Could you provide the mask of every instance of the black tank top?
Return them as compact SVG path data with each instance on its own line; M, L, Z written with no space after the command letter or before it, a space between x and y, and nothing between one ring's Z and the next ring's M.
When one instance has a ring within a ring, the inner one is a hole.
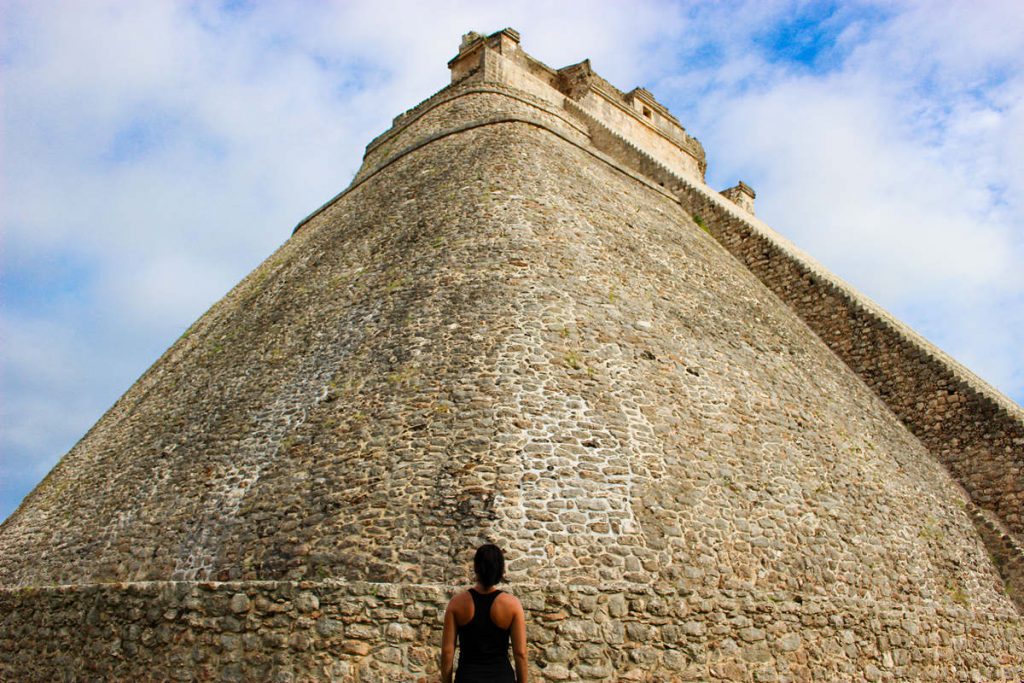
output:
M474 617L463 626L458 627L457 633L460 655L454 683L515 683L515 674L508 658L510 629L501 629L491 620L490 613L492 605L501 591L497 590L487 594L481 594L471 588L469 592L474 602Z

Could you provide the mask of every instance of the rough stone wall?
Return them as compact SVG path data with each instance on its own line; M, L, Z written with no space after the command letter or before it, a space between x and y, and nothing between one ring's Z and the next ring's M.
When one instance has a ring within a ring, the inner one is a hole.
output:
M912 334L833 277L829 278L791 255L780 241L773 240L744 220L725 211L717 203L697 197L687 205L703 218L711 232L777 295L801 315L814 332L873 389L969 492L974 503L995 513L1006 527L1018 537L1024 534L1024 419L1017 407L926 342Z
M833 592L901 602L911 596L992 608L1009 606L956 491L919 445L806 327L661 193L534 124L501 123L446 136L394 162L313 220L250 282L181 343L194 353L186 376L170 369L134 406L134 420L105 427L104 439L83 441L46 495L79 498L80 516L39 528L17 514L6 531L5 583L27 584L177 578L265 579L343 577L351 579L445 581L465 551L486 535L505 540L519 579L563 581L667 580ZM22 533L50 533L48 555L30 560ZM96 466L88 457L109 452Z
M985 544L1006 584L1010 596L1015 602L1020 610L1024 614L1024 547L1010 534L1006 532L1005 527L994 514L983 510L969 503L968 509L979 535Z
M1017 537L1012 542L1020 548L1024 518L1024 411L814 262L751 216L740 214L706 188L696 187L568 101L566 108L590 126L593 144L619 162L670 190L688 212L785 303L793 308L816 334L865 381L963 485L977 505L995 514L1004 530Z
M634 115L601 94L591 91L577 103L607 126L646 151L676 174L698 180L704 180L703 157L698 158L649 124L640 120Z
M506 118L512 120L542 119L546 125L579 145L587 144L587 129L567 113L540 99L500 84L469 81L447 88L403 115L403 123L376 139L368 145L362 166L355 176L354 183L358 183L382 164L409 148L442 133L473 123L479 123Z
M454 83L472 80L504 85L558 107L564 96L570 96L592 115L618 134L628 138L674 172L703 182L706 165L703 147L646 91L642 91L652 104L650 117L644 117L641 104L632 100L637 91L626 95L592 71L588 61L567 67L557 72L527 55L519 46L519 33L502 31L485 38L481 36L463 45L459 55L449 63Z
M442 614L453 589L445 586L331 582L273 582L205 583L182 582L104 585L43 589L0 590L0 680L31 682L88 680L271 681L282 683L329 680L345 683L424 683L437 680ZM608 583L600 587L513 585L526 610L532 681L574 681L1018 681L1024 676L1021 623L998 613L979 615L957 607L893 607L882 610L854 599L819 597L797 601L787 595L767 597L740 591L684 591L658 586Z

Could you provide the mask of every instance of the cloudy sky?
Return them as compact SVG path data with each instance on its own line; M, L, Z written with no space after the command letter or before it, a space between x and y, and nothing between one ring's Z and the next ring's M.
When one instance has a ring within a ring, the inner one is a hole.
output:
M391 118L444 86L461 33L513 26L522 33L524 49L555 68L590 57L596 70L622 89L645 85L703 142L709 157L708 183L721 189L741 178L757 190L760 217L1016 401L1024 402L1024 100L1024 8L1018 0L898 2L503 2L140 2L5 0L0 6L0 161L0 519L4 519L53 465L189 324L287 238L297 221L349 183L368 141L389 127Z

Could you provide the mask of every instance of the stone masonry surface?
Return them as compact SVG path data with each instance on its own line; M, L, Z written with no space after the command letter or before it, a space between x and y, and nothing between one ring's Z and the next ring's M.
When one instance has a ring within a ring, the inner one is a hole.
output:
M0 528L0 680L130 678L415 681L435 674L441 611L477 544L494 539L507 549L513 591L525 601L538 680L1016 680L1024 676L1024 629L1018 607L1021 455L1018 410L808 266L750 216L712 190L673 174L568 97L558 101L489 81L483 68L418 106L371 146L353 185L306 220L288 242L206 313L109 411Z
M0 592L0 680L35 681L77 680L272 681L283 683L330 680L346 683L432 683L437 680L437 654L443 610L455 589L447 586L326 581L322 582L191 582L116 584ZM960 607L879 607L848 598L817 597L803 600L787 594L757 595L744 591L690 590L613 582L600 587L521 584L512 587L525 606L530 631L531 676L540 681L881 681L904 680L967 681L1019 680L1023 656L1005 647L1020 636L1020 626L996 614L977 614Z
M866 382L949 469L980 507L975 515L979 529L1015 600L1024 607L1024 560L1021 507L1024 502L1024 411L795 248L746 211L737 211L712 193L676 175L567 100L566 106L591 126L591 140L616 160L669 188L705 230L714 236L785 302ZM742 183L725 191L725 198L750 210L753 192ZM747 198L736 202L737 189L745 187Z

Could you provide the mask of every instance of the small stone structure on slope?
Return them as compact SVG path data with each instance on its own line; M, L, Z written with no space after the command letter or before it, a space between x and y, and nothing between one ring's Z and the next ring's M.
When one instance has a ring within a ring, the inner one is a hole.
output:
M1020 680L1024 675L1024 518L1024 415L1015 405L782 239L752 215L754 191L742 183L720 194L706 186L704 149L646 89L621 92L594 73L587 61L555 71L524 53L516 31L468 35L451 63L452 84L401 116L370 146L353 184L304 221L286 243L194 324L71 450L0 528L0 680L92 679L426 681L436 677L441 615L449 595L467 582L471 552L482 541L496 541L508 550L511 589L527 608L532 670L537 681L816 680Z

